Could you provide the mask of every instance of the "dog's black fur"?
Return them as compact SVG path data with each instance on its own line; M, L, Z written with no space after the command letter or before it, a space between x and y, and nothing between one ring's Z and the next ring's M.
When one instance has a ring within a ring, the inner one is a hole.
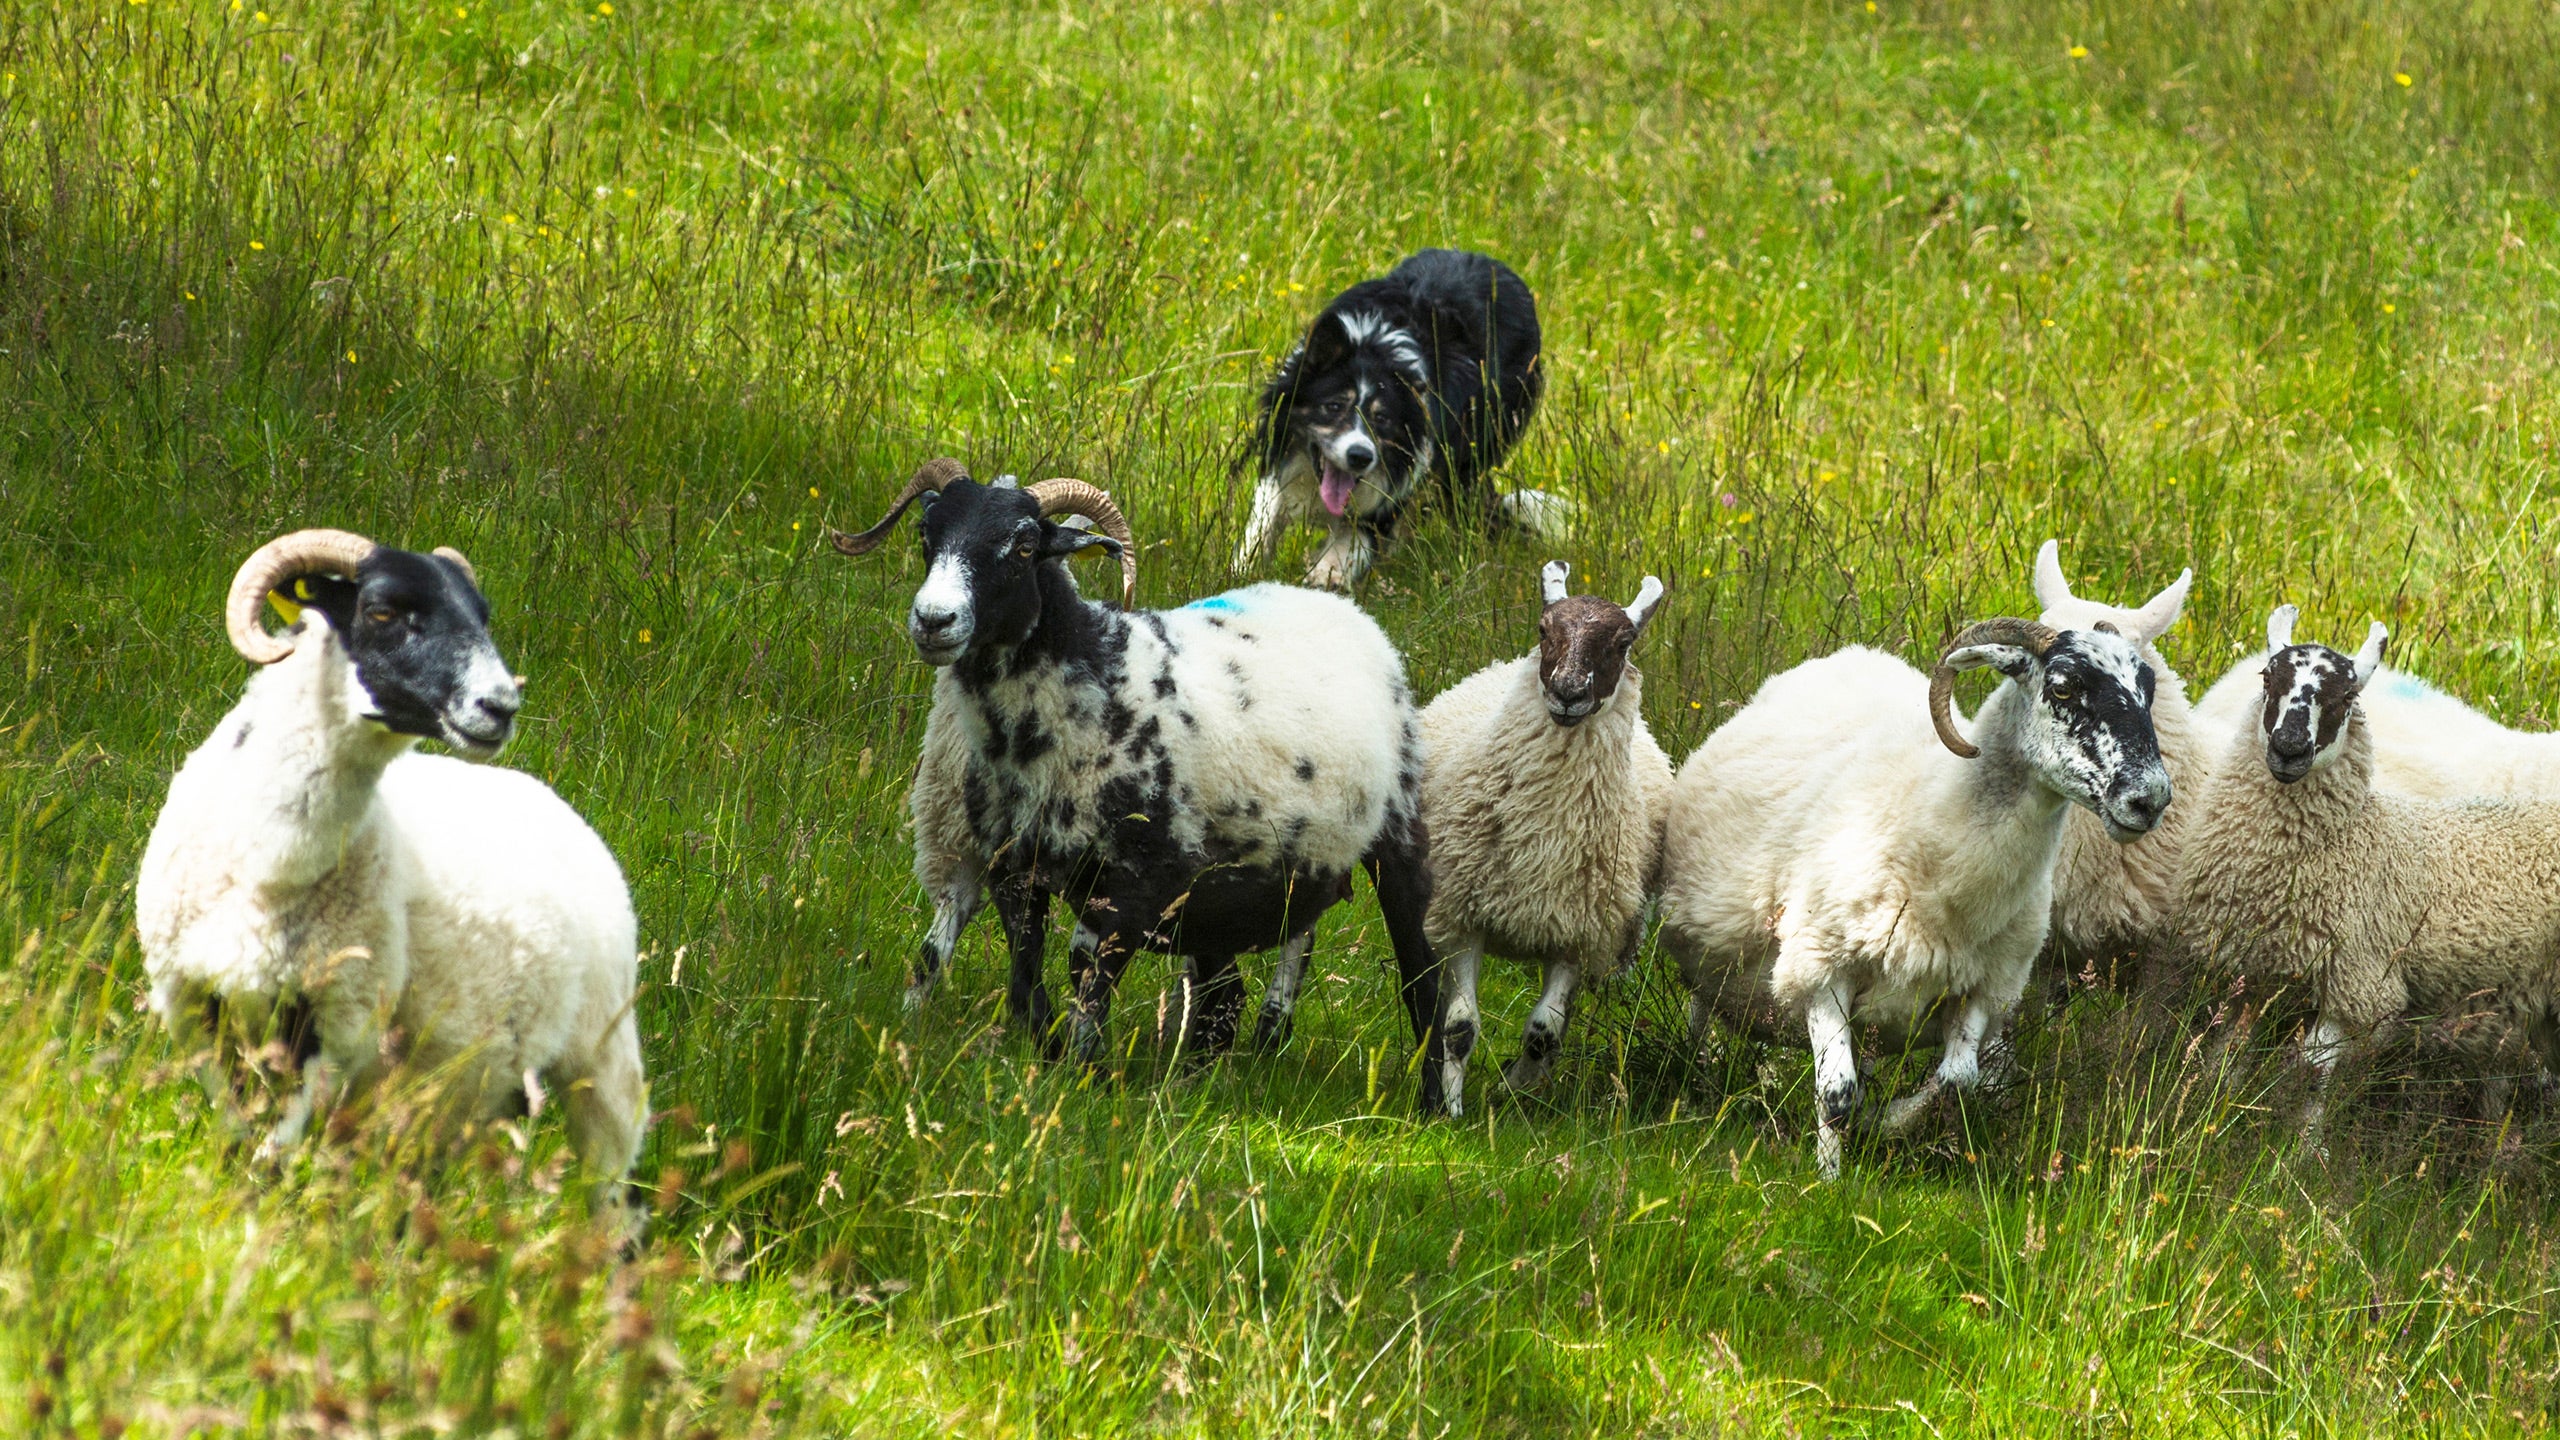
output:
M1262 472L1238 567L1269 559L1286 524L1303 519L1327 525L1331 535L1308 580L1337 587L1354 582L1408 530L1427 473L1445 507L1489 524L1507 520L1543 534L1557 517L1557 502L1536 492L1497 498L1486 476L1508 455L1537 406L1544 386L1537 307L1525 281L1501 262L1473 252L1436 249L1419 251L1384 277L1358 283L1329 302L1260 397Z

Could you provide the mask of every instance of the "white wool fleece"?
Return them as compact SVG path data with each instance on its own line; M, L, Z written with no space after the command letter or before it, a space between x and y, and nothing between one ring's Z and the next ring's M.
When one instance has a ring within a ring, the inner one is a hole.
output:
M1435 892L1427 923L1432 941L1444 949L1464 937L1477 937L1494 953L1537 963L1575 965L1587 980L1606 979L1639 940L1644 900L1653 882L1673 777L1670 763L1642 720L1642 676L1630 665L1606 709L1571 728L1553 723L1539 680L1539 655L1487 666L1434 700L1422 713L1425 754L1423 809L1430 840Z
M1666 824L1661 897L1663 936L1702 994L1722 988L1727 1017L1790 1043L1803 1043L1797 1020L1815 989L1844 983L1859 1019L1907 1027L1941 997L1975 994L1998 1016L2014 1005L2044 938L2064 801L2039 785L2016 753L1990 749L1970 761L1947 753L1929 725L1927 678L1893 655L1853 646L1774 676L1682 766ZM2027 702L2005 681L1987 702L1976 735L1994 733L1993 709Z

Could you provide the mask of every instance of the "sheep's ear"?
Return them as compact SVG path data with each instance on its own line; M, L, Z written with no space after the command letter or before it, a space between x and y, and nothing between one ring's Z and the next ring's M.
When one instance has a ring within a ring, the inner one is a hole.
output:
M1655 576L1645 575L1641 583L1637 597L1625 607L1625 612L1640 634L1665 593L1663 583Z
M2388 627L2379 621L2371 623L2365 641L2353 658L2356 683L2360 689L2373 678L2381 666L2389 637Z
M267 597L270 606L289 624L300 624L311 614L322 614L341 630L352 623L359 588L355 582L332 575L306 575L292 578L271 590Z
M1106 548L1114 557L1122 554L1122 546L1118 540L1063 523L1043 522L1041 553L1044 558L1071 556L1097 546Z
M2059 561L2058 540L2049 538L2038 550L2034 571L2034 591L2041 609L2050 610L2069 602L2074 598Z
M1568 598L1567 580L1569 573L1569 565L1560 559L1546 563L1541 572L1543 601L1544 605L1551 606Z
M2008 678L2023 682L2034 674L2036 658L2032 652L2021 646L1991 643L1966 646L1948 652L1941 663L1958 671L1990 666Z
M2191 568L2182 571L2179 577L2128 618L2126 633L2137 645L2147 644L2164 634L2178 621L2191 588L2193 573Z
M2270 652L2282 650L2290 646L2292 633L2298 616L2298 609L2294 604L2287 603L2278 606L2270 613L2267 623L2266 636Z

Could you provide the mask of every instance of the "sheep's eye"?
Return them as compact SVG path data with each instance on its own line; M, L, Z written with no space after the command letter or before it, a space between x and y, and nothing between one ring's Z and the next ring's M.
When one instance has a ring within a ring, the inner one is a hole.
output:
M396 617L396 612L390 609L377 607L368 612L368 619L376 624L390 624Z
M1016 554L1018 558L1029 560L1035 555L1036 547L1032 542L1026 541L1016 546Z
M2056 701L2067 701L2073 697L2074 688L2067 680L2057 679L2049 683L2048 694Z

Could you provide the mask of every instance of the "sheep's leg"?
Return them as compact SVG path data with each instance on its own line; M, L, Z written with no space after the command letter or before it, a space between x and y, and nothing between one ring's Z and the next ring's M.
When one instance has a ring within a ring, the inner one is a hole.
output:
M2299 1057L2310 1073L2310 1091L2302 1112L2301 1130L2315 1153L2326 1152L2322 1134L2327 1087L2339 1061L2348 1049L2348 1031L2325 1010L2299 1043Z
M1257 564L1267 563L1278 550L1282 528L1283 483L1277 473L1262 477L1253 492L1243 537L1235 553L1232 568L1240 573Z
M1233 954L1194 957L1185 975L1185 1020L1182 1041L1185 1059L1193 1065L1204 1065L1230 1048L1239 1025L1243 1001L1243 979Z
M973 864L959 866L940 892L934 896L935 915L917 956L909 987L904 994L904 1008L911 1013L925 1005L956 948L964 929L986 903L982 874Z
M1543 1087L1549 1077L1569 1020L1569 1006L1579 980L1578 966L1558 961L1547 966L1543 992L1526 1025L1522 1054L1505 1069L1505 1083L1514 1092L1527 1092Z
M1439 1112L1443 1045L1438 1023L1441 965L1424 929L1433 885L1426 858L1428 841L1423 822L1416 818L1402 834L1384 839L1364 863L1375 888L1399 969L1400 993L1418 1044L1425 1048L1419 1104L1425 1114Z
M1851 1027L1852 996L1846 984L1835 980L1815 988L1807 1006L1808 1039L1815 1056L1819 1123L1816 1160L1824 1179L1837 1179L1841 1166L1841 1131L1856 1109L1860 1092Z
M1899 1134L1911 1128L1947 1090L1967 1091L1978 1087L1982 1076L1982 1045L1992 1026L1994 1007L1988 996L1977 993L1968 995L1943 1036L1941 1061L1935 1072L1916 1091L1890 1105L1879 1128L1887 1134Z
M1068 1017L1069 1051L1074 1060L1087 1066L1099 1066L1106 1056L1106 1032L1111 1004L1121 975L1135 949L1133 938L1126 931L1093 931L1094 945L1071 947L1070 966L1073 995Z
M1011 952L1007 1010L1014 1024L1028 1032L1046 1055L1055 1060L1060 1053L1055 1011L1043 974L1050 892L1018 876L997 884L994 900Z
M1442 980L1444 999L1440 1021L1440 1090L1447 1115L1463 1116L1463 1095L1466 1067L1480 1035L1478 981L1483 946L1472 936L1454 945L1445 959Z
M1313 941L1314 931L1312 925L1305 933L1291 938L1282 946L1272 972L1258 1019L1254 1039L1255 1048L1266 1051L1275 1051L1285 1046L1293 1028L1294 1011Z
M631 1227L636 1240L636 1219L628 1203L626 1179L645 1132L648 1098L636 1025L627 1008L599 1046L586 1072L567 1079L564 1105L570 1144L595 1184L590 1196L590 1212L602 1225Z

